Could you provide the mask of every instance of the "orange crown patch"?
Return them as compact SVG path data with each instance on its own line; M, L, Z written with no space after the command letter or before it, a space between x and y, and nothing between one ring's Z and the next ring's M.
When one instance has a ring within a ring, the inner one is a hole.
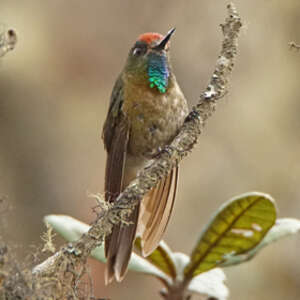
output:
M155 41L164 39L163 38L163 35L162 35L158 33L153 33L153 32L151 33L145 33L139 36L138 40L141 41L146 42L147 44L151 44Z

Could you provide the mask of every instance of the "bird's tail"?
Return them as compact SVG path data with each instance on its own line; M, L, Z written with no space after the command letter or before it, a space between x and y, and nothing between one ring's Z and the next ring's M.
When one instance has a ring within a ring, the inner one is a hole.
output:
M105 283L108 284L113 281L115 277L117 281L121 281L124 277L126 273L132 250L135 238L138 221L139 209L140 205L138 204L134 209L128 220L128 224L119 224L114 226L112 232L105 240L105 252L107 260L106 268L105 273Z
M178 176L178 169L177 167L169 173L169 175L161 180L158 185L149 192L141 202L135 207L133 212L130 216L127 224L119 224L114 226L112 232L105 240L105 253L107 258L107 262L105 274L105 280L106 284L110 283L115 277L117 281L121 281L125 276L132 251L134 242L136 235L141 236L142 254L146 256L156 249L160 241L168 223L175 199Z

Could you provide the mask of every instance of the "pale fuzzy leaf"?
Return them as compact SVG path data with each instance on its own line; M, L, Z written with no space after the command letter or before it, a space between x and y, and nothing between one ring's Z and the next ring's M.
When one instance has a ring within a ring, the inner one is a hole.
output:
M184 253L176 252L177 253L173 253L172 256L176 267L177 275L176 279L179 281L182 281L184 278L184 270L186 266L190 261L190 257Z
M89 230L90 226L89 225L78 220L72 217L65 215L48 215L44 217L44 222L48 224L58 233L64 238L68 241L72 242L77 240L81 237L83 233L85 233Z
M224 283L226 277L223 271L219 268L216 268L201 274L193 278L188 287L188 290L194 293L202 294L203 295L207 295L208 297L215 298L219 300L226 300L229 295L229 291L227 287Z
M247 253L241 255L233 256L228 256L226 261L220 266L225 267L230 266L242 263L248 261L258 254L259 251L266 246L280 239L291 235L296 233L300 231L300 220L288 218L277 219L275 224L270 230L264 238L261 243L260 243L253 249Z
M44 222L52 226L55 231L68 241L72 242L78 240L81 236L89 230L90 226L72 217L64 215L49 215L44 217ZM133 271L156 276L170 282L170 277L165 274L145 259L139 256L134 253L132 253L128 268ZM103 244L93 250L91 254L94 258L100 261L105 263L106 259L104 253L104 249Z
M280 218L282 219L277 219L275 224L268 233L263 240L258 246L257 248L260 247L260 248L265 246L280 239L296 233L300 231L300 220L291 218Z
M224 282L226 279L224 272L220 268L216 268L201 274L193 278L191 282L189 283L188 290L194 293L205 295L209 297L215 298L219 300L226 300L229 294L229 291ZM177 280L179 281L183 280L184 276L184 270L186 266L190 261L190 257L183 253L177 252L172 255L175 262L176 267L177 271Z

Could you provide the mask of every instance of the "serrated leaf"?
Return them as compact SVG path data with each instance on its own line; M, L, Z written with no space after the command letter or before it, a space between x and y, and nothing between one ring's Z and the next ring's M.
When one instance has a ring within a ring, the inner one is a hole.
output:
M188 286L188 290L195 293L208 296L210 300L211 299L226 300L229 295L229 291L227 287L224 283L226 277L223 271L219 268L216 268L201 274L195 277L191 281Z
M234 256L230 259L229 257L220 267L225 267L234 265L242 263L248 261L258 254L261 249L270 244L280 239L296 233L300 231L300 220L289 218L284 218L282 219L278 219L273 227L269 231L260 243L254 248L250 251L244 254Z
M186 278L191 278L201 273L216 267L225 262L227 259L247 252L254 248L263 238L276 221L276 208L273 200L268 194L253 192L238 196L221 206L204 230L197 244L192 253L190 262L186 267L184 271Z
M168 275L175 280L176 276L176 270L173 258L172 257L172 251L164 241L161 241L158 246L149 256L145 257L146 260L158 268L163 272ZM135 247L139 250L141 251L141 242L140 238L138 238L135 243Z
M49 224L58 233L64 238L68 241L72 242L78 240L84 233L88 232L90 226L72 217L64 215L49 215L44 217L44 222ZM171 278L154 265L149 262L145 259L134 253L132 253L128 268L128 269L133 271L151 275L161 278L164 281L169 283L171 282ZM106 259L104 253L104 249L103 244L92 251L91 256L100 261L105 263Z

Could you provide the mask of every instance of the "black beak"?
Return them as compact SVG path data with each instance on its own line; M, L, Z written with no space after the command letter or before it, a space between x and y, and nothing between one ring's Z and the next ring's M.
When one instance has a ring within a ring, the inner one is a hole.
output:
M160 42L160 43L153 48L154 49L160 51L160 50L164 50L166 45L173 34L175 32L176 28L172 28L172 29L168 31L168 32L165 36Z

